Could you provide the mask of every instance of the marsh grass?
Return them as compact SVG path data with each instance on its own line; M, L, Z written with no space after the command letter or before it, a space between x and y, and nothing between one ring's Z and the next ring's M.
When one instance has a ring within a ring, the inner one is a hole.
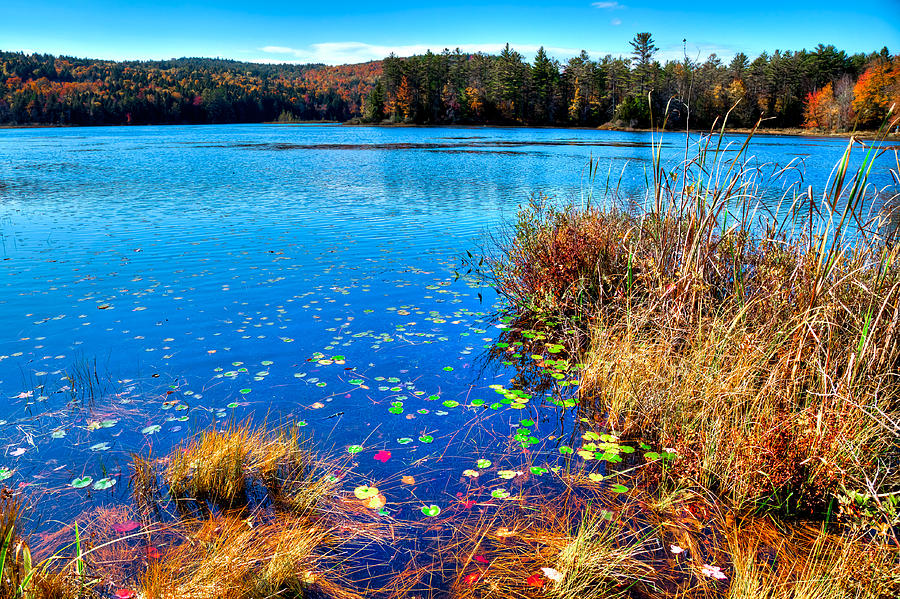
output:
M97 507L51 533L45 533L39 550L46 568L24 593L7 595L22 599L107 597L119 589L147 599L244 599L322 597L337 599L360 599L365 595L348 579L361 577L354 557L387 538L389 524L339 488L340 480L332 474L338 469L349 476L347 465L325 459L308 450L295 427L271 430L243 424L206 432L162 457L133 455L132 483L136 506ZM0 525L17 522L14 503L0 515ZM39 594L55 584L56 594Z
M489 275L517 310L565 322L556 335L586 364L580 386L582 410L614 431L678 450L677 474L681 481L713 490L740 507L809 512L826 510L846 489L866 490L878 498L900 491L900 453L896 425L900 411L900 269L897 262L899 247L883 227L884 217L871 209L874 191L868 181L877 149L867 147L855 172L850 169L855 142L851 139L819 201L811 190L787 189L777 209L764 208L758 173L746 160L750 137L740 146L726 147L721 136L708 135L696 145L696 155L671 168L661 164L661 142L654 146L653 182L645 202L626 209L585 204L558 209L538 199L522 209L511 235L491 264Z
M246 518L227 515L185 524L185 541L167 550L161 558L150 563L140 578L140 587L144 596L150 599L169 599L233 598L250 599L278 596L303 597L314 591L329 597L353 599L362 596L355 592L339 571L328 566L328 548L336 544L334 530L325 523L315 524L308 519L282 514L276 520L255 523Z
M262 428L253 429L245 425L232 425L223 431L207 431L172 452L161 477L174 497L201 500L209 500L226 507L247 504L251 499L248 494L262 494L265 500L274 501L297 514L309 514L321 499L328 497L337 482L330 474L339 466L320 459L303 446L296 427L269 432ZM137 459L135 463L136 491L143 495L152 492L155 475L145 462Z

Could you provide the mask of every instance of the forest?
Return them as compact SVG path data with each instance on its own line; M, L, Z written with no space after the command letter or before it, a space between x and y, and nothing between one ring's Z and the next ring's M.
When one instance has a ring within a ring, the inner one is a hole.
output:
M480 124L642 127L707 127L728 113L728 126L750 127L762 118L762 128L805 128L824 132L877 128L900 97L900 56L892 56L887 48L867 54L848 54L832 45L819 44L814 50L765 52L753 59L740 52L726 63L713 53L703 60L689 58L660 62L656 57L659 51L650 32L637 33L624 54L593 59L585 52L562 63L541 48L531 62L508 45L497 55L446 50L409 57L390 56L381 61L341 66L246 63L219 59L185 58L166 61L118 62L0 51L0 124L108 125L115 124L216 123L320 120L422 124Z

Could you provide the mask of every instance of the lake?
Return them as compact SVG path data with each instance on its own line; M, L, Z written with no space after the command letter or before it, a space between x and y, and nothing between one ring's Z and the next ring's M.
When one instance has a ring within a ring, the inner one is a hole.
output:
M622 196L641 195L651 163L650 134L587 130L491 128L382 128L331 126L238 125L0 130L0 411L0 480L42 498L28 515L39 530L52 518L65 521L93 505L127 501L131 453L161 455L199 431L247 420L272 426L297 422L319 452L351 456L357 472L380 481L413 474L420 483L389 498L386 515L415 516L419 505L449 505L465 487L460 473L485 458L515 470L524 461L553 467L574 432L573 415L565 407L573 386L511 393L516 347L494 347L505 327L498 294L458 270L467 251L477 256L504 228L531 194L544 193L559 202L582 202L589 194L588 161L599 160L593 197L614 186ZM749 151L763 172L797 159L786 184L776 181L764 195L774 205L791 182L821 190L847 142L843 140L759 135ZM684 136L669 133L663 140L665 160L676 161L684 150ZM890 184L891 155L878 160L871 179L879 187Z

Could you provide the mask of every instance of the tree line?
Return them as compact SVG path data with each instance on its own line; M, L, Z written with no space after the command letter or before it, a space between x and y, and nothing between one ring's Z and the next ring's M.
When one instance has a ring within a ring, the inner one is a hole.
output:
M321 65L259 64L217 59L186 58L166 61L117 62L48 55L0 52L0 123L81 125L258 122L281 120L330 120L345 121L359 115L363 98L372 88L381 68L378 62L332 67Z
M446 51L405 58L390 56L383 61L381 77L364 102L363 119L372 122L385 120L419 123L505 123L594 126L609 124L628 127L669 126L677 129L688 124L706 128L728 113L728 125L750 127L762 118L764 127L790 128L801 127L835 130L878 127L895 101L900 109L900 60L884 48L879 52L849 55L832 45L819 45L813 50L764 53L752 60L741 52L726 64L713 53L702 62L687 57L662 63L655 58L659 50L649 32L635 35L629 56L605 56L593 61L585 51L563 63L552 58L541 47L531 63L508 45L497 56Z
M188 58L166 61L120 62L47 55L0 52L0 124L125 124L261 122L279 120L322 120L432 124L502 124L649 127L708 127L728 113L728 125L750 127L763 118L763 127L845 130L880 126L894 102L900 103L900 59L883 48L880 52L850 54L822 43L813 50L765 52L752 60L741 52L726 64L713 53L703 61L687 57L659 62L658 48L649 32L635 34L627 54L593 59L585 52L564 62L551 58L542 47L531 62L508 45L497 55L447 50L404 58L390 56L381 61L340 66L245 63L231 60Z

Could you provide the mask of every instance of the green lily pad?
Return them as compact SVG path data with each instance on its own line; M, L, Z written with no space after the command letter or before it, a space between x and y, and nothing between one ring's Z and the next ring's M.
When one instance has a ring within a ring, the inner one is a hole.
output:
M117 480L113 478L103 478L93 483L93 489L98 490L105 490L110 488L116 484Z
M9 478L13 475L14 471L6 467L0 467L0 482Z
M423 435L419 437L419 441L423 443L428 444L432 443L434 439L431 435Z
M92 476L83 476L85 477L76 478L71 481L70 486L74 488L79 489L89 486L93 481Z
M363 446L359 445L352 445L347 448L347 452L351 454L355 454L360 452L364 450Z
M504 489L500 488L492 491L491 494L492 497L498 499L506 499L511 495Z
M141 432L144 434L154 434L160 431L162 426L158 425L151 425L142 429Z
M423 506L420 511L427 517L434 517L439 515L442 509L438 506L433 504L428 506Z

